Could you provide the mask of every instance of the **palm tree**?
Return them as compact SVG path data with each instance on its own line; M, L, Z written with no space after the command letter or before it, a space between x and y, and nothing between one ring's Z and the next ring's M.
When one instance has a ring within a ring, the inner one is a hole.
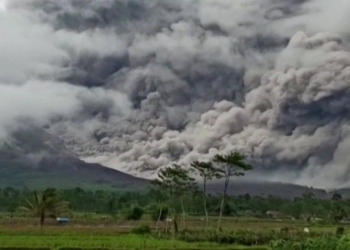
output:
M33 201L26 200L27 205L19 209L24 211L29 212L34 216L40 218L40 228L44 225L45 218L48 217L55 218L61 214L68 212L68 202L61 200L61 193L55 189L50 188L42 192L35 192L34 194Z

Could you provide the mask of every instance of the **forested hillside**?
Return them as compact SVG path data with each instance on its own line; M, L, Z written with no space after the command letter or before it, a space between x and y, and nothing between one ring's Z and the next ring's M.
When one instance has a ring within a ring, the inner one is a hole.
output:
M300 219L309 217L322 218L325 220L333 220L335 215L341 215L345 218L350 212L350 200L344 199L339 195L335 194L333 199L318 199L311 193L305 193L302 197L291 199L284 199L271 196L267 197L251 196L249 194L229 197L223 211L224 216L235 217L243 217L248 216L261 218L265 218L269 217L268 211L279 211L282 218L291 218ZM165 194L164 193L153 189L145 190L145 192L125 192L95 191L86 190L79 188L62 190L62 200L69 201L69 207L72 212L79 212L121 215L125 214L131 209L135 207L139 207L143 209L145 213L155 213L160 207ZM27 199L31 200L34 194L34 190L19 190L8 187L0 190L0 211L13 213L18 215L18 207L25 205ZM200 194L183 196L186 212L193 215L201 216L205 215L203 207L202 197ZM219 215L221 196L213 195L209 195L207 200L209 214L213 216ZM181 211L181 206L178 202L176 209Z

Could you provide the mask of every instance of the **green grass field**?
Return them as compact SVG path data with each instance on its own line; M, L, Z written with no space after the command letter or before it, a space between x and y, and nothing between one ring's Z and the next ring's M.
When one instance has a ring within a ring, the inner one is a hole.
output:
M59 234L56 232L40 234L40 232L28 234L14 234L6 235L3 230L0 239L0 245L6 247L48 247L55 249L66 247L95 248L124 249L218 249L223 247L218 244L205 242L188 243L177 240L165 239L157 239L150 236L144 236L128 234L104 235L84 234L80 233L76 234L73 229L69 233ZM247 247L230 246L230 249L265 249L267 248Z

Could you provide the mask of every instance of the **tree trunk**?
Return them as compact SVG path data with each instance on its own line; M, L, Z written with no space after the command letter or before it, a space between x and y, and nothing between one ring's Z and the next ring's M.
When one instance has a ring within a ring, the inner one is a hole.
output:
M163 207L163 203L161 203L161 205L158 217L156 227L156 233L158 230L159 224L161 217L163 210L162 212Z
M230 176L228 176L230 175L226 176L224 187L224 191L221 204L220 209L220 213L218 222L217 231L219 231L221 224L221 222L223 211L226 195L229 182L229 180Z
M168 232L168 217L166 220L166 235Z
M178 233L178 229L177 216L176 212L175 211L173 223L174 225L174 234L177 234Z
M207 204L206 189L206 179L204 179L203 190L203 197L204 209L205 213L206 229L208 226L208 220L209 222L208 215L207 206L206 202Z
M186 216L184 206L182 198L181 200L182 214L182 229L185 229L186 225L185 216Z
M40 215L40 228L42 228L44 224L45 216L45 212L42 212Z

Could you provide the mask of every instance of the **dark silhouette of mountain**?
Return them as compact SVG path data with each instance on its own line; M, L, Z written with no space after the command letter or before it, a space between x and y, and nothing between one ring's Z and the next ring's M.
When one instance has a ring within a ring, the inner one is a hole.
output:
M98 164L91 164L81 161L77 156L66 149L61 140L39 129L32 129L28 130L16 131L13 135L13 140L5 143L0 149L0 185L4 186L37 188L44 188L49 186L63 188L76 187L131 190L129 189L141 188L147 184L146 180L134 177L116 170L110 169Z

